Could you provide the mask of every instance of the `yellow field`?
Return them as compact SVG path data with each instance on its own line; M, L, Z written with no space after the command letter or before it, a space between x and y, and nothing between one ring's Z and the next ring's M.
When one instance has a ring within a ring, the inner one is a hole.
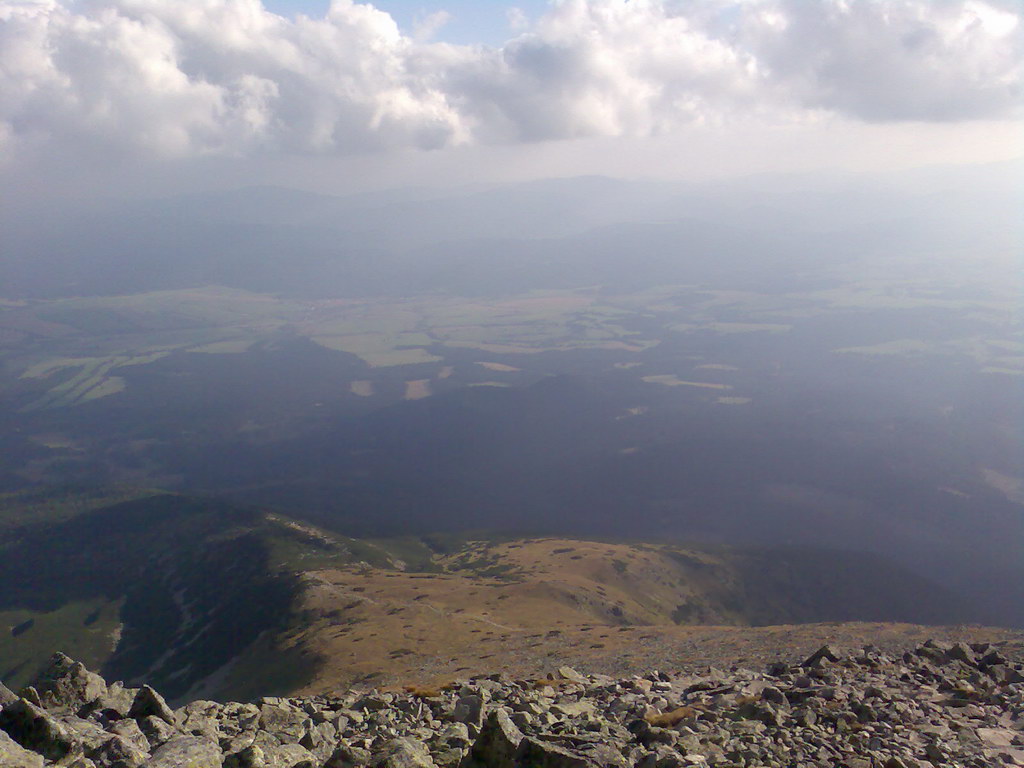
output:
M682 380L673 374L642 376L642 380L649 383L675 387L680 386L721 390L728 390L733 388L733 386L719 383L701 382Z
M430 397L432 393L431 388L431 383L429 379L422 379L418 380L413 380L405 382L405 387L404 400L416 400Z
M364 380L359 380L351 382L350 389L353 394L363 397L370 397L374 395L374 385L372 381Z

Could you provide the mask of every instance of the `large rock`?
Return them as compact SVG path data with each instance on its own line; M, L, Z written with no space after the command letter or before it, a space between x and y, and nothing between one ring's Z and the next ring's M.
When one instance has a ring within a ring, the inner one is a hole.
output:
M84 751L88 752L100 746L110 739L110 734L96 723L73 715L57 715L55 719L70 732L72 738Z
M515 757L519 746L525 736L513 722L505 710L499 709L491 713L471 749L466 762L467 765L482 766L489 768L515 768Z
M88 757L100 768L140 768L149 759L149 754L124 737L114 735L101 745L88 753Z
M335 748L333 753L324 764L324 768L360 768L369 764L372 759L372 755L368 750L346 744L342 744Z
M0 730L0 765L4 768L42 768L44 760L42 756L26 749L13 740L6 732Z
M424 744L411 738L397 738L387 743L379 755L375 755L370 764L371 768L437 768Z
M452 714L452 720L464 723L473 728L478 732L483 723L485 707L489 697L485 690L461 696L457 701Z
M221 736L217 718L221 710L221 705L210 701L198 700L190 703L175 712L180 729L185 733L197 736L201 736L218 742Z
M284 744L279 746L266 750L265 759L265 768L318 768L322 762L300 744Z
M178 720L174 712L168 705L161 695L148 685L143 685L138 691L129 710L128 716L138 721L151 716L162 720L172 726L177 726Z
M201 737L187 736L176 736L162 745L154 751L149 761L144 764L145 768L222 768L223 762L221 752L217 744Z
M180 734L174 727L158 717L152 716L148 716L138 721L139 728L145 736L152 750L165 743L176 736Z
M252 745L236 753L227 756L224 761L224 768L320 768L322 761L317 759L303 747L297 744L272 745L265 743L261 745Z
M260 707L259 728L274 735L282 743L297 743L304 736L311 721L308 715L303 711L288 704L264 704Z
M802 664L803 667L817 667L822 665L827 662L839 662L840 655L835 648L830 645L824 645L807 658Z
M17 701L18 697L0 681L0 707L12 702Z
M124 719L115 722L109 725L106 730L110 733L121 737L132 743L135 747L143 751L150 751L151 747L147 738L136 721L131 719Z
M78 711L78 715L84 717L97 712L102 714L109 720L126 718L138 693L138 689L124 687L123 683L119 681L107 686L106 692Z
M515 756L515 764L517 768L598 768L598 764L582 756L561 747L532 738L524 738L520 743Z
M608 744L599 744L588 745L579 749L579 754L603 768L631 768L632 763L624 758L618 750Z
M558 668L558 674L561 679L567 680L581 684L585 684L589 681L586 677L571 667L567 666L563 666Z
M0 709L0 728L22 747L40 754L47 759L56 761L66 757L80 748L80 744L69 729L48 713L25 699L20 699Z
M63 708L76 711L98 699L108 690L102 677L90 671L82 664L58 652L51 659L48 667L33 681L32 686L38 693L42 705L47 708Z
M260 746L254 745L250 745L236 752L228 754L224 757L223 764L223 768L266 768L267 763L265 757L265 752Z

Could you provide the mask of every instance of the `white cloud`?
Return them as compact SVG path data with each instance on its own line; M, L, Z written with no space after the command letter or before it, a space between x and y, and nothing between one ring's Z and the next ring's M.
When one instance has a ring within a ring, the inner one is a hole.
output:
M428 42L428 29L410 37L402 33L388 14L353 0L334 0L325 17L286 19L266 11L257 0L47 0L0 2L0 144L10 156L33 147L147 153L173 157L281 153L351 153L398 147L430 148L470 143L521 142L591 136L639 136L670 133L684 126L748 123L775 124L813 120L832 115L866 121L1001 119L1019 117L1024 43L1021 5L1015 0L565 0L500 48Z
M414 38L418 41L427 41L433 38L439 30L451 21L452 16L448 11L440 10L418 17L415 23L414 30Z
M1022 5L1015 3L939 0L902 1L860 0L809 2L802 0L779 0L755 4L743 19L738 40L753 53L764 70L765 82L806 107L824 109L871 121L908 120L941 121L1005 116L1020 108L1024 78L1024 31L1021 24Z

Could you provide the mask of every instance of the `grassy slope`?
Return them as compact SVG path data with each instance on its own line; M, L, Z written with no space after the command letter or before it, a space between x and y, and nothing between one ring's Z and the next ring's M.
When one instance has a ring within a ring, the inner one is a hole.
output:
M118 678L146 677L174 696L220 668L261 635L286 622L295 586L294 572L312 568L334 567L350 562L355 555L345 541L279 516L224 504L153 492L79 493L64 491L50 495L39 493L6 497L0 518L0 675L10 686L24 685L50 654L60 649ZM284 688L301 683L304 671L293 666ZM183 676L174 674L192 664L192 669ZM191 651L182 651L186 643L195 643ZM383 554L375 563L386 565Z
M322 689L355 681L379 681L460 674L503 666L531 669L567 652L626 655L653 636L700 625L718 627L850 620L951 622L959 609L952 597L884 562L851 555L810 551L773 552L692 550L668 545L546 539L510 540L448 535L368 541L347 539L273 513L167 494L122 491L109 495L66 492L8 497L0 512L0 673L10 685L23 685L48 655L59 648L118 678L143 677L165 687L169 694L242 697ZM196 635L204 638L190 651L182 650ZM191 663L194 669L183 679L174 674Z
M695 626L733 627L861 620L872 621L956 622L960 607L955 598L887 563L857 556L809 551L773 552L701 551L656 545L550 539L469 543L433 557L430 570L399 572L388 569L351 567L306 573L302 602L303 624L290 627L284 644L294 655L319 658L318 672L305 691L318 691L340 683L435 679L501 668L525 670L542 668L547 660L569 653L600 656L629 653L649 633L667 636L687 632ZM405 540L402 551L413 549Z

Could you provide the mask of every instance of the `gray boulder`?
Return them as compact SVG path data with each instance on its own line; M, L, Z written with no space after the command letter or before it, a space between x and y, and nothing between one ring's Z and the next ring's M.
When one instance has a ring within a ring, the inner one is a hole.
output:
M515 764L517 768L598 768L598 764L582 756L556 745L545 742L532 738L524 738L520 743L515 756Z
M397 738L387 743L379 755L374 756L370 764L374 768L437 768L425 744L410 738Z
M620 752L609 744L597 743L581 747L579 750L580 755L604 768L632 768L632 763L622 756Z
M148 716L138 721L139 727L149 743L152 750L168 741L177 735L179 735L176 729L165 721L155 716Z
M38 692L41 704L48 709L57 708L67 709L74 712L91 703L107 692L107 686L102 677L90 671L82 664L58 652L51 659L48 667L33 681L32 686Z
M324 768L360 768L369 764L372 759L372 755L369 751L365 749L344 744L337 747L329 759L325 763Z
M840 657L838 652L830 645L824 645L807 658L802 664L803 667L818 667L827 662L838 662Z
M26 749L13 740L6 732L0 730L0 766L7 768L43 768L43 757Z
M88 757L100 768L140 768L149 757L149 753L140 749L128 739L114 735L102 745L88 753Z
M303 711L288 704L265 704L260 707L259 728L273 734L279 741L287 743L297 743L305 734L307 730L307 723L311 722L309 716Z
M466 766L486 766L490 768L516 768L515 758L519 746L525 736L513 722L505 710L499 709L492 711L472 747L466 762Z
M221 705L210 701L198 700L190 703L175 712L176 719L181 730L192 735L201 736L214 741L219 741L221 735L219 730L217 718L221 709Z
M560 677L565 680L569 680L576 683L585 684L588 682L587 678L571 667L567 666L562 666L557 670Z
M262 748L256 745L251 745L236 752L226 755L223 762L224 768L266 768L267 763L265 758L265 754Z
M136 721L131 719L123 719L115 722L109 725L106 730L110 733L122 737L139 749L143 751L149 751L151 747L147 738Z
M457 701L452 714L452 719L466 724L478 730L482 726L484 717L484 709L488 699L488 695L484 690L477 693L467 694L460 697Z
M304 748L296 744L288 744L280 745L264 744L262 745L252 745L236 753L227 756L224 761L224 768L319 768L322 763Z
M107 715L111 719L127 718L139 689L124 687L123 683L119 681L110 684L102 695L81 709L77 714L84 717L97 712Z
M17 701L18 697L0 681L0 707L12 702Z
M168 705L161 695L148 685L143 685L138 691L129 710L128 716L134 719L139 720L152 716L162 720L172 726L177 726L178 721L174 712Z
M954 644L946 653L946 658L952 661L959 661L972 666L977 666L977 660L973 650L970 646L963 642L959 642Z
M110 739L111 735L96 723L73 715L58 715L55 718L60 725L67 729L73 739L86 753L97 748Z
M81 746L68 728L46 712L25 699L20 699L0 709L0 730L4 731L23 748L39 753L48 760L56 761L66 757Z
M43 706L37 690L31 686L27 686L19 692L20 697L39 707Z
M322 761L319 760L305 748L298 744L284 744L266 751L266 768L319 768Z
M201 737L187 736L176 736L154 750L151 759L144 764L145 768L222 768L223 762L221 752L217 744Z

